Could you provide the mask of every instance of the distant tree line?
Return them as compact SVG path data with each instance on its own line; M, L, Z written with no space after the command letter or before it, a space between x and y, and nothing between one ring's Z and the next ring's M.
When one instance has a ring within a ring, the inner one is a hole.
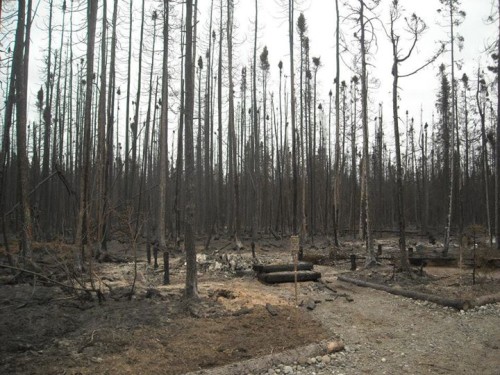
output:
M2 78L2 145L0 157L0 213L4 245L11 263L16 263L14 240L21 242L19 259L29 263L32 258L32 242L59 240L76 243L75 263L80 269L88 256L104 257L110 240L144 236L148 245L156 239L164 250L175 247L185 249L188 262L187 296L196 296L195 235L205 239L222 235L255 241L265 233L280 238L299 233L302 245L314 242L317 236L331 236L337 247L347 235L365 238L369 264L374 261L373 232L379 230L399 230L403 268L407 267L405 233L410 230L442 237L446 252L452 235L460 235L470 223L483 225L500 246L500 138L498 89L499 39L489 48L489 64L458 76L455 52L465 41L455 30L465 16L457 0L440 0L443 19L449 29L449 41L437 46L413 73L405 71L405 61L412 56L427 26L416 14L408 14L398 0L389 0L389 14L380 16L384 32L372 25L380 0L350 1L340 9L338 0L332 19L336 21L335 60L311 56L306 14L297 12L293 0L281 3L288 17L289 57L271 67L268 47L258 50L259 4L256 0L250 62L239 61L234 45L234 0L211 0L209 19L201 21L198 1L179 2L135 0L141 10L138 17L132 0L42 1L35 12L32 0L3 3L2 16L2 43L6 49L0 70ZM436 73L440 86L432 119L423 120L423 114L400 111L402 81L438 60L443 62ZM392 43L392 119L384 117L385 107L373 97L372 52L376 38L386 38ZM43 57L35 57L29 36L43 7L44 21L47 45ZM34 97L29 97L28 65L43 64L44 83ZM326 92L318 92L317 73L325 63L336 67L333 87ZM341 60L350 61L352 71L342 69ZM489 21L499 23L498 8Z

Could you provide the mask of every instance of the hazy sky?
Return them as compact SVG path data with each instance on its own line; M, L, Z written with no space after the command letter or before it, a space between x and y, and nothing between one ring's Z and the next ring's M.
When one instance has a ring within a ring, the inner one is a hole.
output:
M311 50L310 56L321 56L322 67L318 73L318 97L321 93L323 100L327 100L327 93L333 86L335 63L335 0L309 0L297 5L296 17L301 9L307 19ZM493 41L498 31L497 23L488 26L486 21L492 10L492 0L463 0L461 8L467 13L466 20L455 30L465 38L464 49L460 52L456 47L456 59L464 61L462 70L456 70L456 77L460 78L464 72L469 76L473 90L478 64L483 67L492 61L484 54L485 47ZM371 87L372 110L376 111L379 103L383 103L386 134L392 135L392 77L391 73L392 61L392 49L381 24L387 25L389 21L389 1L383 1L376 11L382 23L375 23L377 30L378 49L373 48L373 56L370 60L374 67L370 69L370 76L379 80L380 88ZM423 121L431 123L431 117L434 110L439 81L437 77L439 65L443 62L450 66L450 53L445 53L434 63L413 77L405 78L400 81L402 103L400 107L400 116L404 118L404 111L409 110L410 116L414 116L418 130L420 122L420 108L423 107ZM288 26L279 0L259 1L259 45L268 47L272 76L276 79L278 75L277 63L282 58L286 72L289 68ZM419 66L437 50L440 40L447 40L448 28L443 26L447 23L437 11L440 6L439 0L399 0L409 14L414 12L424 20L428 28L411 59L403 64L400 69L401 75ZM247 46L253 42L254 0L240 0L236 7L237 17L240 27L238 33L241 39L246 34L251 39L246 42ZM341 32L349 38L355 30L352 22L343 19L341 23ZM341 80L348 82L353 74L346 66L341 66ZM346 7L340 7L341 18L347 16ZM409 44L401 43L403 54ZM355 0L350 0L350 4L355 4ZM347 55L346 62L351 63Z
M322 65L318 73L318 100L327 109L328 93L333 87L335 63L335 0L305 0L297 1L295 18L303 11L307 21L310 41L310 56L320 56ZM486 46L494 40L497 32L497 25L487 25L486 21L492 10L492 0L462 0L462 8L467 14L464 23L456 29L465 39L463 52L457 51L457 59L463 61L463 69L456 71L456 77L460 78L464 72L468 74L474 89L476 72L479 64L483 67L491 61L484 52ZM277 81L279 77L278 61L282 60L284 64L284 74L289 76L289 59L287 10L281 3L289 0L259 0L259 10L258 55L266 45L269 49L270 71L270 90L278 91ZM389 13L389 0L383 0L376 11L381 21L376 21L377 47L372 49L370 77L378 80L379 87L370 86L371 109L370 122L375 117L379 102L383 103L385 132L392 139L392 105L391 101L392 79L391 71L392 57L391 47L381 25L388 25ZM400 115L403 119L406 109L415 119L418 132L420 123L420 108L423 107L423 121L431 123L439 84L437 76L439 65L443 62L449 66L449 54L445 53L435 62L417 75L400 81L401 110ZM410 61L400 67L401 73L409 72L429 58L438 47L439 41L447 39L448 28L442 26L447 22L436 12L440 5L439 0L399 0L409 14L414 12L425 20L428 28ZM250 66L253 44L253 22L255 15L255 0L235 0L235 22L237 29L234 34L235 44L234 48L235 58L234 66L235 86L239 89L240 70L243 65ZM42 66L47 43L46 33L36 29L32 38L29 103L32 110L38 89L43 83ZM122 127L124 122L124 112L126 55L128 32L128 2L120 1L121 28L123 37L119 41L122 73L118 76L118 84L122 87L120 121ZM204 55L207 41L207 28L210 5L210 0L199 0L199 45L198 54ZM134 0L134 38L138 40L141 1ZM355 28L352 21L343 20L341 24L341 32L350 40ZM47 23L46 8L42 0L36 22L39 28ZM348 82L354 73L347 66L341 65L341 80ZM147 0L148 15L155 9L162 9L162 2L155 0ZM85 17L85 2L81 2L81 10L75 19ZM215 0L214 18L217 23L219 0ZM143 65L148 69L150 58L147 51ZM347 16L346 7L341 5L341 17ZM161 53L157 53L156 68L160 67ZM161 24L158 36L157 47L161 46ZM350 65L351 57L346 53L343 60ZM54 0L60 15L61 0ZM299 48L298 37L295 29L295 47ZM54 48L58 48L60 41L57 35ZM179 64L180 60L174 59L171 64ZM31 120L38 119L35 111ZM133 69L138 61L133 58ZM111 19L111 1L108 15ZM350 4L357 4L356 0L350 0ZM405 51L405 43L401 43L401 48ZM149 80L144 75L143 84ZM353 52L359 45L352 45ZM70 22L66 19L67 30ZM175 51L180 50L176 44ZM373 136L373 125L370 131ZM176 121L172 115L171 120Z

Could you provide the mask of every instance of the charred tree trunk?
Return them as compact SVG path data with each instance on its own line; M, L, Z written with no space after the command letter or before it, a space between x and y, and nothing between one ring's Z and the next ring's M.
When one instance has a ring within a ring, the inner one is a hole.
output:
M25 262L29 264L32 260L32 247L31 245L33 234L32 220L29 199L29 181L28 170L29 166L28 162L26 136L27 118L27 90L29 59L31 17L32 1L28 0L28 11L26 12L26 0L19 0L17 25L14 50L14 55L12 67L15 78L16 125L18 168L18 186L20 194L21 210L21 254Z
M96 27L98 4L97 0L90 0L88 6L87 52L86 55L87 62L85 104L83 144L83 152L82 171L80 179L80 200L76 234L77 244L80 249L82 258L76 258L77 266L81 270L84 251L84 247L89 241L89 227L88 223L89 209L89 179L91 146L92 106L92 84L94 72L94 56Z
M187 267L186 274L185 296L189 299L198 298L197 283L197 275L196 252L194 238L194 230L193 226L194 222L195 203L194 198L194 161L193 138L193 119L194 95L193 58L192 54L193 48L193 34L192 29L193 7L192 0L186 1L186 40L185 63L186 100L185 111L185 126L186 130L185 143L186 175L186 202L185 227L185 246Z
M166 223L167 207L168 161L168 100L169 92L168 63L169 55L168 51L169 45L169 0L164 0L163 7L164 7L163 32L163 51L162 74L162 93L159 138L159 167L160 171L159 182L159 199L158 222L158 235L160 248L166 252L166 237L167 227Z

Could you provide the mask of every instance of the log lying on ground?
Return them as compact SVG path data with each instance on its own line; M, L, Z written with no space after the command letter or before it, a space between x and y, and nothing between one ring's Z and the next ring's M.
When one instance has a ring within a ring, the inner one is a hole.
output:
M340 275L338 276L338 280L351 283L360 286L365 287L369 287L375 289L384 291L392 294L399 295L410 298L415 299L424 300L435 303L445 306L452 307L459 310L463 309L464 310L468 309L472 304L470 301L462 299L456 299L446 298L438 296L425 293L396 288L384 285L363 281L364 280L355 279Z
M500 302L500 293L495 293L497 294L486 295L478 297L472 301L471 302L471 306L474 307L480 306L488 304L496 303Z
M258 275L258 279L263 282L271 284L277 283L281 283L294 282L295 280L295 272L275 272L273 273L261 273ZM297 281L299 282L312 281L316 281L321 278L321 273L313 271L298 271L297 274Z
M271 264L269 265L257 264L253 266L253 270L259 273L266 273L279 272L294 271L294 263L290 264ZM309 271L313 269L313 264L309 262L299 262L297 266L297 271Z
M236 375L252 373L253 374L267 372L268 369L284 363L292 363L297 361L301 358L307 358L327 354L328 339L323 341L296 348L286 350L279 353L275 353L242 361L241 362L233 363L223 366L210 369L205 369L187 373L186 375Z
M449 257L409 257L409 261L411 265L418 266L422 266L420 265L424 264L424 266L435 266L439 267L439 266L443 267L450 266L456 266L458 262L459 261L455 258Z

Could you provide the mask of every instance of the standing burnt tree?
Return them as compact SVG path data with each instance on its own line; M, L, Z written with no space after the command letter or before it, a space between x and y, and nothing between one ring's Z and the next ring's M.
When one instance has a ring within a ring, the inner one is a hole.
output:
M32 248L31 244L33 233L31 211L28 192L29 192L28 162L26 138L27 114L27 91L30 43L31 17L32 1L28 0L28 10L26 11L26 0L19 0L17 28L15 37L14 56L12 64L12 76L15 81L15 89L16 119L17 123L16 130L17 139L18 173L18 185L20 194L21 212L21 251L22 257L25 263L31 263L32 259Z
M411 56L419 39L426 29L426 25L420 18L413 14L409 17L404 17L405 25L404 23L405 32L409 34L411 38L410 46L406 54L402 54L400 44L401 38L396 29L397 24L402 16L402 10L398 0L393 0L390 9L390 28L389 37L392 45L393 59L392 69L393 83L392 99L396 160L397 207L399 227L399 244L401 255L401 266L404 271L409 271L409 267L408 256L406 246L406 236L405 232L406 228L403 181L403 172L401 162L401 153L399 129L399 116L398 111L399 107L398 98L398 88L399 79L413 75L435 60L437 56L437 54L426 63L411 73L405 74L401 74L399 70L400 64L408 60Z
M92 100L92 94L94 70L94 60L95 40L98 4L97 0L91 0L88 4L87 17L88 17L87 40L87 48L86 57L87 63L86 82L83 141L83 153L82 170L80 180L80 200L77 224L76 241L81 253L76 258L76 266L81 270L84 253L84 246L89 242L89 193L91 154Z
M193 4L192 0L186 1L186 20L185 24L186 30L185 59L184 63L185 81L185 141L186 189L185 230L185 248L187 269L186 274L185 296L189 299L195 299L198 297L197 284L197 273L196 254L194 232L194 218L195 208L194 189L195 185L194 166L193 124L194 99L193 48L193 44L196 43L193 39Z

